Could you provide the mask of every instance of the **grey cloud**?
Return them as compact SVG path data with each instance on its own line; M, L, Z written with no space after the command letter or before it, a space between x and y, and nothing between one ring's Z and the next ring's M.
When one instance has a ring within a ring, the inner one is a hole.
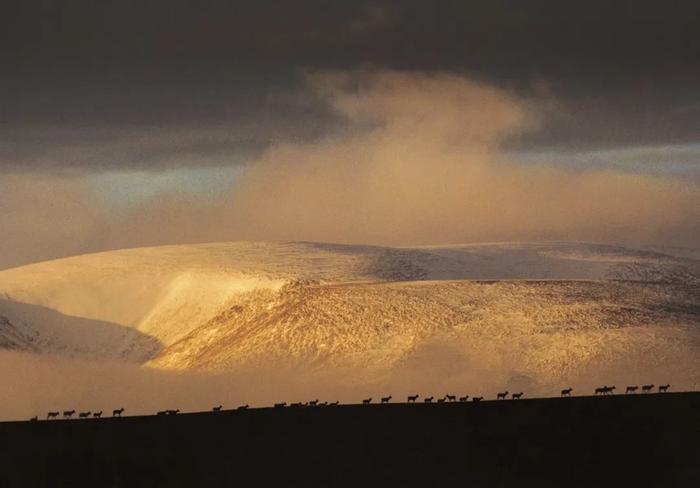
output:
M164 167L239 164L262 151L269 143L269 139L256 138L255 134L248 134L236 128L161 129L156 128L108 129L74 128L49 128L7 131L0 134L0 168L14 172L43 170L88 169L101 169L115 167L122 169L140 168L157 169Z

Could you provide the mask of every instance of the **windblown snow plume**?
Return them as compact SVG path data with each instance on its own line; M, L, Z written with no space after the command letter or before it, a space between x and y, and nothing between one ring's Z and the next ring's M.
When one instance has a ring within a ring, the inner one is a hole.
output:
M162 195L126 209L109 208L93 194L79 175L7 175L0 183L0 226L0 267L80 253L138 246L248 239L259 240L279 239L403 245L467 242L556 240L676 245L698 247L700 232L700 187L693 181L611 170L575 170L550 164L521 163L510 160L503 147L506 142L538 127L538 121L547 116L549 103L535 97L527 98L456 75L430 75L384 71L310 74L308 92L334 110L342 124L314 141L274 144L258 158L247 162L229 192L211 200L182 195Z
M575 171L543 165L523 165L509 161L501 150L503 142L537 126L537 119L544 115L536 101L523 100L503 90L455 76L435 76L389 72L311 76L312 85L348 123L348 129L310 144L288 144L273 148L252 165L239 183L232 199L237 224L249 237L321 240L402 245L421 243L544 240L548 239L631 242L674 242L697 245L700 234L700 188L695 184L659 177L608 171Z

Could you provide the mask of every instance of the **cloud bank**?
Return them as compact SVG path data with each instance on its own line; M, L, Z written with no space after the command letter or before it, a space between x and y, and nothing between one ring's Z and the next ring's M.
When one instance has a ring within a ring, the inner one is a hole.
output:
M502 89L454 75L434 75L388 71L309 74L308 88L335 111L344 122L316 141L275 144L247 165L230 190L214 201L176 194L160 195L129 209L113 209L95 197L82 175L58 177L39 173L4 175L0 181L0 268L68 254L132 246L244 239L293 239L398 245L517 240L575 240L700 246L700 186L695 182L654 175L641 175L606 169L580 170L552 164L510 161L503 144L537 128L551 105L547 100L525 99Z

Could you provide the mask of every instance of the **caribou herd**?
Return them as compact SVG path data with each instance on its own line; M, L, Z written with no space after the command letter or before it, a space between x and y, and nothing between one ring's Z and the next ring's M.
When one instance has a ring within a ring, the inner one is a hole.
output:
M472 397L468 395L458 396L450 393L436 399L434 396L427 396L422 398L422 402L426 404L439 403L453 403L480 402L485 398L482 396ZM277 403L273 405L275 409L290 408L317 407L329 407L341 405L339 401L330 402L326 401L322 402L317 399L306 402L297 402L289 404L285 402ZM658 393L665 393L671 388L669 384L661 385L646 384L642 385L630 385L625 387L625 395L637 394L641 387L642 394L651 394L656 386ZM46 420L58 419L61 414L64 419L73 419L76 413L76 409L60 411L51 411L47 413ZM511 392L507 391L497 392L496 401L509 399L518 400L523 397L524 392ZM605 385L594 389L594 396L606 396L615 394L616 386ZM94 411L96 412L86 411L78 412L78 419L101 419L103 411ZM171 416L180 413L179 409L157 411L157 416ZM422 397L418 394L407 395L406 403L415 403ZM560 397L571 397L573 390L572 386L561 390ZM392 395L380 397L380 404L389 404L392 400ZM112 411L112 417L120 417L125 410L123 407ZM212 413L222 412L223 405L219 405L211 408ZM373 397L362 399L362 405L370 405L373 401ZM249 404L237 406L235 410L248 410ZM39 416L34 416L29 421L37 421Z

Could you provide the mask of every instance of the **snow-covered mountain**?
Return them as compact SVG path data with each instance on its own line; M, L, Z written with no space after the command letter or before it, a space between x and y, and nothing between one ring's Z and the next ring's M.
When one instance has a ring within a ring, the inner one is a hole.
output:
M538 383L552 383L607 368L648 366L651 370L670 371L688 385L700 385L700 262L685 252L673 254L615 246L578 243L523 244L519 243L396 248L299 242L238 242L132 249L79 256L0 271L0 348L89 359L134 362L157 368L226 371L260 367L284 367L310 373L341 372L347 381L369 382L421 375L470 377L493 374Z

